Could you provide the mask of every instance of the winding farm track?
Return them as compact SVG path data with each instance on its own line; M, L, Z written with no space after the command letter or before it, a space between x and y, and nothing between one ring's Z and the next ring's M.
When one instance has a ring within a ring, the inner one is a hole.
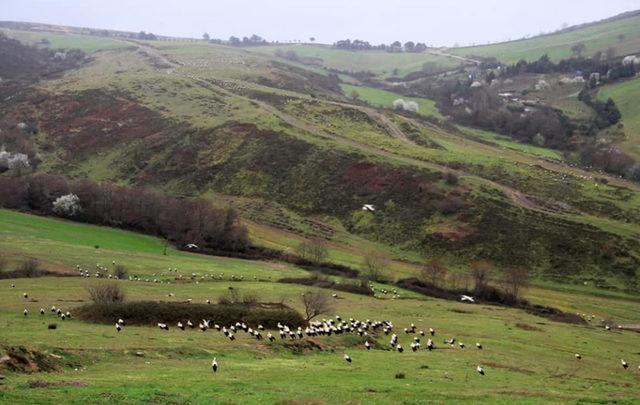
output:
M494 181L457 169L453 169L444 165L399 154L366 143L358 142L336 134L325 131L298 118L286 113L263 101L250 98L233 92L223 87L191 74L181 74L177 71L184 65L169 58L157 49L134 41L138 49L155 58L167 66L166 68L157 68L170 74L189 79L201 86L215 92L220 92L233 97L240 97L274 115L284 122L297 129L323 139L329 140L375 155L406 164L443 172L451 172L461 177L470 177L476 179L490 187L499 190L509 197L514 204L524 209L551 215L559 215L558 211L538 205L525 193ZM365 113L384 127L391 136L409 144L416 146L397 125L382 112L370 107L356 105L342 102L328 101L328 103L356 109ZM534 163L553 171L563 173L571 169L574 175L593 176L593 173L551 162L546 160L529 157L529 165ZM608 178L612 183L626 187L631 187L626 181L609 176L601 176ZM430 123L432 129L443 132L441 128ZM488 148L488 146L468 139L469 142ZM407 119L415 125L424 125L411 119Z
M470 63L478 65L481 64L481 61L474 59L461 56L452 54L439 50L431 50L426 52L434 55L456 59L461 61Z

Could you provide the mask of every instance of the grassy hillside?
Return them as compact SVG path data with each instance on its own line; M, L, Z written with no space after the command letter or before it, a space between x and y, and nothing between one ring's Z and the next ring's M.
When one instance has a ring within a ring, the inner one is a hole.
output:
M366 339L377 344L368 352L363 345L364 340L352 335L312 338L296 341L255 341L239 331L233 343L217 331L180 331L171 324L169 333L152 326L126 326L119 334L112 325L89 324L73 318L74 309L88 300L86 287L104 282L100 279L75 277L0 280L0 326L3 330L0 352L19 345L42 355L37 364L53 366L57 371L24 373L2 370L5 377L0 396L5 403L46 403L53 399L68 402L105 402L207 403L213 401L252 403L320 400L332 403L366 399L370 403L409 402L422 401L426 396L446 402L502 403L517 401L523 403L611 400L630 403L639 399L636 388L638 356L632 349L637 336L631 332L608 332L598 325L603 318L613 323L636 322L640 302L625 295L614 295L604 290L598 298L591 286L563 290L553 286L532 288L526 292L533 300L597 316L592 325L573 325L554 322L513 309L438 300L399 290L400 298L360 296L339 292L329 316L391 321L402 345L407 347L414 336L401 333L403 328L414 322L419 329L435 328L435 350L429 353L423 346L416 354L408 350L401 354L387 348L389 336L377 332ZM130 300L184 301L189 298L198 303L226 296L230 288L266 301L280 301L301 310L299 297L306 287L275 283L276 275L305 274L302 270L276 264L179 254L172 250L164 257L149 238L125 232L0 211L0 251L17 257L37 257L49 270L72 271L76 263L90 269L96 261L108 266L114 260L142 278L156 278L164 283L119 281ZM181 273L187 278L192 272L201 275L224 273L223 280L173 281ZM47 310L54 305L72 313L72 319L62 321ZM465 349L447 346L441 341L454 337L468 345ZM208 364L216 356L221 369L213 375ZM85 235L104 248L86 247ZM625 371L620 365L620 357L630 362L632 370ZM487 374L480 377L474 369L481 363ZM230 275L243 276L247 281L230 281ZM342 357L346 351L354 361L346 364ZM58 323L55 330L46 329L48 323ZM178 267L178 273L168 273L168 267ZM585 395L585 386L598 388ZM475 349L475 342L482 342L483 350ZM47 309L46 315L37 314L40 307ZM133 252L130 246L140 246L140 252ZM58 234L79 236L60 239ZM52 242L63 250L48 248ZM22 292L29 293L29 300L22 299ZM22 315L24 307L30 312L26 318ZM583 360L577 360L573 353L580 353ZM64 260L58 268L52 264Z
M56 49L79 49L88 53L92 53L103 50L108 50L122 48L129 46L126 42L110 38L104 38L93 36L68 33L37 32L25 31L21 31L3 28L0 31L10 37L31 45L44 46ZM44 44L43 40L49 41Z
M624 127L625 139L620 144L623 149L640 158L640 106L637 100L640 93L640 79L635 79L622 82L612 85L603 87L598 94L599 98L603 99L612 98L620 110Z
M419 114L427 116L432 116L438 118L442 118L442 117L433 101L428 99L412 97L406 97L396 93L364 86L358 86L343 84L341 86L344 94L348 97L351 97L354 93L358 93L358 98L373 105L388 109L393 107L393 102L398 99L401 98L407 101L415 101L419 107Z
M639 195L635 186L610 177L607 183L595 181L594 174L566 165L556 151L511 142L491 134L447 126L350 103L336 77L277 61L269 56L211 44L174 41L147 42L123 49L98 52L91 61L59 78L40 82L37 90L26 91L17 99L5 101L3 130L14 133L21 119L35 120L40 131L30 139L41 160L39 170L95 179L153 186L177 195L227 195L231 201L245 198L257 203L236 207L253 221L306 236L321 236L340 246L353 236L379 245L391 245L396 255L418 261L425 257L440 256L456 268L465 268L469 262L483 256L505 267L525 262L542 274L576 282L585 274L605 275L617 286L627 286L634 280L629 269L640 259L636 242ZM354 264L361 260L352 247L335 254L340 262ZM308 217L323 217L322 233L304 225ZM377 90L364 89L373 104L391 95ZM573 255L565 247L567 233L579 235L569 241L573 248L588 254ZM375 204L380 211L374 216L362 212L362 204ZM597 254L604 246L614 246L612 257ZM449 171L457 178L450 183L444 179ZM432 105L427 101L422 111L431 111Z
M383 51L352 51L336 49L327 45L278 45L274 46L262 46L249 49L254 52L273 56L277 49L284 52L292 51L301 58L309 58L309 62L332 69L353 72L372 72L382 77L395 76L403 76L409 73L422 70L423 64L428 63L441 69L452 68L460 64L458 59L427 53L391 53Z
M287 265L274 265L249 261L188 254L167 246L165 255L165 243L154 237L108 228L28 215L0 209L0 222L2 226L0 233L0 252L8 259L11 267L27 258L37 258L45 269L62 272L74 272L77 264L86 269L94 269L97 263L110 267L111 262L126 263L131 274L152 277L152 273L165 272L169 268L178 266L187 273L196 272L227 273L228 277L233 274L247 278L259 277L276 279L282 277L294 277L304 275L303 271Z
M514 63L521 59L532 61L537 59L544 54L548 54L551 59L555 61L572 56L571 47L581 42L586 46L585 55L591 55L597 51L604 51L610 47L614 47L619 55L625 55L640 52L640 15L632 15L624 18L615 18L609 21L590 24L565 31L521 40L482 46L455 48L447 50L453 54L470 57L495 57L503 63ZM620 34L624 38L619 38Z

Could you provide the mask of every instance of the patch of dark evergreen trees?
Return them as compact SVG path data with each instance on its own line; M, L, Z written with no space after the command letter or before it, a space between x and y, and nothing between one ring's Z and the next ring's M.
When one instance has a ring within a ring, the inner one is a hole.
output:
M632 64L624 65L620 59L610 60L603 60L595 58L571 58L561 60L556 64L545 54L535 61L529 62L520 59L515 65L504 66L504 77L511 77L527 73L545 74L552 73L579 73L587 82L590 78L592 73L596 73L600 75L600 82L613 81L624 78L633 77L637 74L637 68ZM489 62L488 66L492 66Z

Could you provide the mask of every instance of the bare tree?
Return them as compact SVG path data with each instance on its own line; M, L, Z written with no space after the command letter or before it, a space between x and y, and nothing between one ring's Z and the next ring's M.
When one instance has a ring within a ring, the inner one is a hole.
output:
M363 256L363 261L361 269L364 274L370 279L374 281L380 281L383 277L383 275L386 271L389 265L390 260L384 253L377 251L370 251Z
M421 275L422 281L428 282L434 286L437 286L441 284L446 274L446 270L443 264L439 260L434 258L427 262L423 265L421 271Z
M325 260L328 255L328 249L327 242L324 240L319 238L315 238L310 240L306 240L300 243L296 248L296 252L302 259L310 261L317 265L321 263Z
M485 291L490 281L494 271L493 265L486 261L479 261L472 264L471 269L471 273L475 283L475 289L476 293L481 293Z
M306 321L309 321L315 317L322 314L328 313L332 308L331 301L331 297L324 293L318 291L306 290L302 295L302 302L304 306L305 310L305 317Z
M520 295L521 289L526 287L528 284L530 275L528 269L524 267L515 267L515 268L506 269L503 280L503 285L506 293L510 295L513 299L518 299Z

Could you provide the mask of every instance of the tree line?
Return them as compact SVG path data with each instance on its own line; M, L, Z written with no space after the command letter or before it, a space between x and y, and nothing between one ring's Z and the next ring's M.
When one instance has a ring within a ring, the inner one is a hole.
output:
M78 180L70 181L60 175L37 175L12 177L0 175L0 207L68 218L77 221L131 230L164 238L182 248L189 244L195 244L198 250L235 251L243 251L250 247L246 228L240 224L237 213L231 209L216 208L204 199L184 199L173 197L151 189L135 187L125 187L107 183L97 183L86 180Z
M353 50L380 50L388 52L397 52L420 53L427 50L427 45L421 42L406 41L403 45L400 41L396 41L390 44L386 44L372 45L367 41L357 39L353 40L347 39L336 41L333 46L338 49Z

